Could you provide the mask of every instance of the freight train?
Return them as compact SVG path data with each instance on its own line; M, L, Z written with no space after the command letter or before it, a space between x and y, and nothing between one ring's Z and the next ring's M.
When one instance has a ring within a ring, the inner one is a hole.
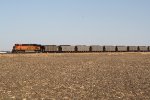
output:
M16 44L13 46L12 53L31 53L29 52L36 53L60 53L71 52L69 53L73 52L75 53L82 52L150 52L150 46L107 46L93 45L89 46L85 45L78 45L74 46L70 45L49 45L33 44Z

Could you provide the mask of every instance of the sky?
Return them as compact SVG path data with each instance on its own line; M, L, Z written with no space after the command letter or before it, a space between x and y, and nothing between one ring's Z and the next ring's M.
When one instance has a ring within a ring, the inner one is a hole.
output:
M26 44L30 43L52 45L60 45L64 44L77 45L83 44L81 45L150 45L150 0L0 0L0 50L11 50L14 44L18 43L21 44L25 43Z

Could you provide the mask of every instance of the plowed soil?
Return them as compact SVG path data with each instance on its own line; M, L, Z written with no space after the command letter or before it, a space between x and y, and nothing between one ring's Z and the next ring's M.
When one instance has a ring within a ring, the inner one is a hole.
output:
M75 53L41 54L1 54L0 57L0 100L150 100L150 53L142 53L136 52L138 53Z

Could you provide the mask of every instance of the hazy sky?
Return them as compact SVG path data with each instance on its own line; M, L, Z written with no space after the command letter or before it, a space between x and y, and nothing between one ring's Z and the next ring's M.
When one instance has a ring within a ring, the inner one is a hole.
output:
M80 44L84 44L89 45L94 44L105 45L103 44L110 45L150 45L150 0L0 0L0 50L11 50L13 45L16 43L27 43L50 44L73 44L71 45Z

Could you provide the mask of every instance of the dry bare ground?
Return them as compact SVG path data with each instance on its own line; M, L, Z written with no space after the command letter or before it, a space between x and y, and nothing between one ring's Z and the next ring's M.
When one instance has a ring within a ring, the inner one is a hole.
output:
M66 53L62 54L4 54L0 55L0 100L150 100L150 53L79 53L71 54Z

